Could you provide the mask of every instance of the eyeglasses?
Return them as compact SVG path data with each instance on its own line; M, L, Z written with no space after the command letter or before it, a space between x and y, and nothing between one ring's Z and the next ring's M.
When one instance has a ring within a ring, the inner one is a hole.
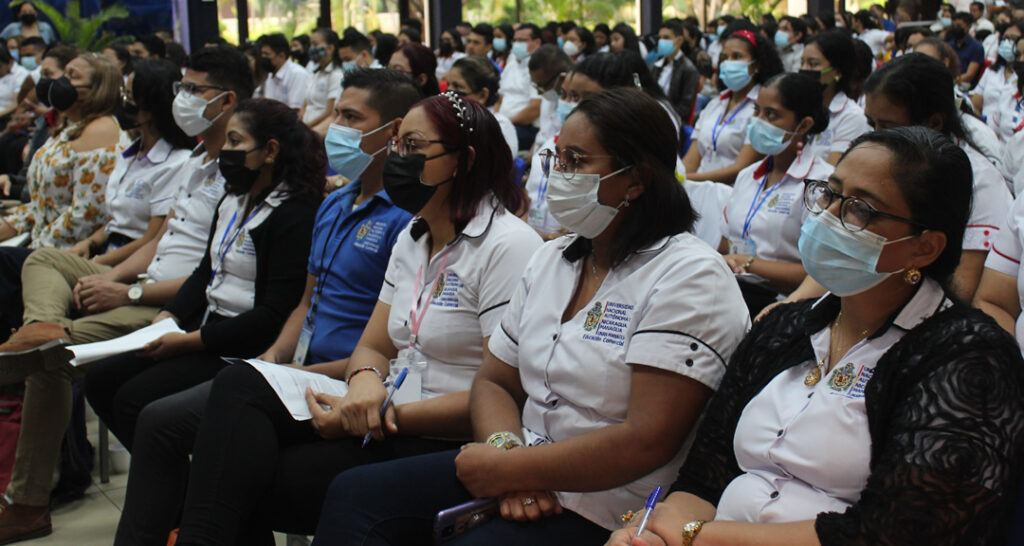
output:
M563 72L556 75L550 79L542 85L538 85L536 82L531 82L531 84L536 91L540 94L542 94L551 89L557 87L561 83L561 79L565 77L565 73Z
M553 159L556 170L564 174L566 180L572 180L581 164L586 158L610 158L615 157L610 155L581 154L571 150L565 150L559 155L553 150L547 149L541 151L539 155L541 162L542 171L545 177L550 175Z
M435 143L444 143L443 140L420 139L409 136L389 141L389 151L396 152L399 156L404 157L410 154L414 154L419 153L430 144Z
M840 211L839 218L845 229L854 233L864 230L875 217L882 217L898 221L915 226L923 230L928 227L913 220L879 211L872 205L859 197L849 196L844 196L832 190L826 181L808 179L804 181L805 186L803 198L805 207L813 214L817 215L830 208L836 200L840 200Z
M175 81L172 85L172 91L175 96L179 94L182 91L194 95L198 92L201 92L207 89L213 89L223 91L227 91L227 89L222 87L209 85L200 85L188 82Z

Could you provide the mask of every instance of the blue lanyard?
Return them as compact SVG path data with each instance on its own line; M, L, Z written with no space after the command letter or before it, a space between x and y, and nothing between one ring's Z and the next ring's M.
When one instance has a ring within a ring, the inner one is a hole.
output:
M712 145L713 152L717 152L717 141L720 135L721 128L729 125L743 108L750 98L745 98L734 110L731 116L726 121L724 125L721 122L726 113L724 110L717 120L712 132ZM726 101L726 108L728 104Z
M340 212L344 209L339 208L339 216L335 220L324 242L322 250L315 292L310 310L307 314L306 319L307 325L312 323L312 318L315 314L317 309L319 300L323 292L328 274L344 243L348 238L359 222L355 220L340 240L327 264L327 268L323 268L327 246L332 239L339 222L342 218ZM354 212L344 218L350 218Z
M763 192L769 175L773 166L774 160L773 156L770 156L767 165L767 171L759 186L758 190L753 199L746 215L741 236L743 240L747 239L748 232L753 219L764 203L770 196L781 184L782 180L773 185L758 201L758 196Z
M538 202L544 203L549 183L548 175L541 173L541 178L538 190Z
M212 284L218 272L222 267L227 253L230 249L232 244L245 226L251 220L259 213L265 203L261 202L238 227L238 229L232 237L228 237L232 227L237 218L237 209L233 214L218 246L218 258L217 267L212 269L209 284Z

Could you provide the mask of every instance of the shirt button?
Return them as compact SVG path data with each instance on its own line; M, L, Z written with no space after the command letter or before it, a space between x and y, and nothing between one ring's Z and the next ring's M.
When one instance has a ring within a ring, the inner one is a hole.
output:
M812 392L810 393L809 393L807 397L808 399L812 398L814 393Z
M558 334L553 334L552 336L552 340L557 340L558 336Z
M774 491L770 494L770 498L772 499L776 499L779 495L779 493L778 491Z
M784 433L784 431L783 429L779 429L777 432L777 437L781 437Z
M558 400L556 399L551 402L552 407L556 407L558 404Z

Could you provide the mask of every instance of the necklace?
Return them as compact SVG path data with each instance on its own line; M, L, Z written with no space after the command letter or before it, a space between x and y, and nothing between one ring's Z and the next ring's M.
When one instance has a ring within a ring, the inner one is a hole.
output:
M832 361L833 346L839 343L834 344L832 340L838 337L834 335L830 335L830 341L829 350L826 358L820 359L816 365L805 375L804 384L809 387L813 387L820 381L823 376L828 364ZM834 334L842 315L841 309L839 313L830 327L830 334ZM870 328L866 328L859 333L858 341L864 338L869 332Z

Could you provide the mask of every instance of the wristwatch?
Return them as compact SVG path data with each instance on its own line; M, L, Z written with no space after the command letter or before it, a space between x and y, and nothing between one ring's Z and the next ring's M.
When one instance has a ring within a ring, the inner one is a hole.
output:
M514 434L510 432L505 431L494 433L487 438L486 443L491 446L501 450L509 450L518 447L522 447L523 445L522 441Z
M703 520L693 520L683 525L682 532L682 542L683 546L692 546L694 540L700 531L705 521Z
M132 305L137 305L140 303L143 292L143 288L141 283L135 283L130 285L128 291L128 297Z

